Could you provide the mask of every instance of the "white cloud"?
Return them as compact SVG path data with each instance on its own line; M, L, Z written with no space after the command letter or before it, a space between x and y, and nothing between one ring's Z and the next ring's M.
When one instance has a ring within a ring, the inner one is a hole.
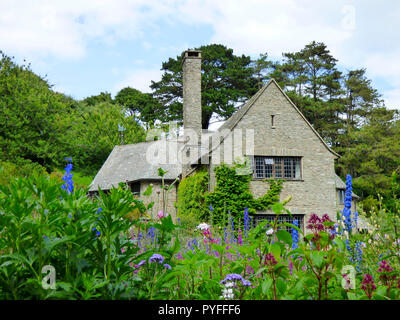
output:
M32 53L43 55L53 55L63 58L80 58L84 55L89 39L100 38L105 44L112 45L118 39L124 39L139 38L143 36L145 31L153 27L158 18L170 13L170 9L167 5L168 1L155 1L151 2L144 0L115 0L111 1L101 0L76 0L62 1L40 0L31 1L27 0L2 0L0 4L0 48L23 54Z
M139 39L145 48L163 50L159 43L154 43L147 35L152 32L160 37L168 37L169 48L187 48L187 44L176 42L173 34L167 35L163 34L164 24L183 26L206 26L214 31L208 43L221 43L234 49L236 54L246 54L254 56L267 52L272 58L280 58L282 52L297 51L313 40L323 42L344 67L348 69L366 67L369 75L384 80L392 86L383 90L386 98L399 105L398 94L394 91L400 87L400 64L398 60L400 53L400 6L398 0L386 0L384 6L380 1L364 0L347 0L325 1L303 0L156 0L73 0L65 1L43 0L0 0L0 49L29 56L32 61L33 54L58 58L77 59L84 57L93 38L107 46L113 46L120 40ZM146 75L154 76L155 70L139 69L139 75L128 76L124 81L134 81L137 85L147 90L148 85ZM197 39L188 39L184 42L192 44Z
M386 107L390 109L396 109L400 110L400 92L399 87L396 89L392 90L388 90L383 93L383 95L385 102Z
M137 69L135 70L131 70L127 72L125 77L113 87L112 94L114 95L120 90L124 88L129 86L129 87L137 89L143 92L151 92L150 86L151 80L155 81L159 81L161 78L161 71L158 69Z

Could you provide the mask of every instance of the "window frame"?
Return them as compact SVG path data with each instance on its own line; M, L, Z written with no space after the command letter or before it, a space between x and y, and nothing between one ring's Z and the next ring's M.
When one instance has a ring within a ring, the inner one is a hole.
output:
M338 193L338 201L339 205L344 205L345 203L345 189L337 189ZM342 194L342 198L341 196Z
M133 195L141 196L140 195L141 184L140 181L133 181L135 182L130 182L129 185L131 191ZM138 191L136 190L134 189L138 189Z
M293 218L297 219L299 224L299 228L304 232L304 228L305 214L291 214L293 215L286 214L282 214L278 216L278 223L281 222L279 223L285 222L293 224ZM259 223L266 220L270 221L270 222L274 220L276 216L277 215L273 213L270 213L266 214L250 214L250 215L252 222L252 226L254 227ZM287 226L284 226L285 230L289 232L291 235L293 229ZM270 226L269 222L266 226L266 230Z
M251 156L252 162L252 169L253 173L252 176L254 180L273 179L279 179L293 181L303 181L302 156L259 156L255 155ZM285 162L290 158L290 169L291 173L295 177L286 177L287 170L286 172L287 167ZM295 158L299 165L299 175L300 176L296 177L296 165ZM273 164L270 165L265 163L267 159L273 159ZM257 175L259 170L262 170L262 177ZM270 176L266 176L266 170L270 171ZM266 169L268 165L270 168Z

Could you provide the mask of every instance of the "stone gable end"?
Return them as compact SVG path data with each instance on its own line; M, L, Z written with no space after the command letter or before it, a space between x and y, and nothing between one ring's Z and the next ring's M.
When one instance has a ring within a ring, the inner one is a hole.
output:
M238 154L245 155L251 155L246 153L246 129L254 129L254 156L294 156L301 157L301 178L296 180L285 180L283 190L281 194L281 201L292 195L292 199L286 207L294 214L304 214L306 219L312 213L322 214L328 213L332 218L336 217L337 204L335 182L334 160L338 157L330 150L288 99L275 82L271 81L238 122L233 129L242 129L242 147L235 142L236 149L230 157L234 160ZM211 191L215 186L215 177L213 169L216 165L213 160L219 154L222 159L227 158L223 155L229 150L225 145L234 142L235 136L232 131L211 155L212 163L210 170L211 180ZM250 185L253 193L256 198L264 194L268 189L268 183L253 178ZM271 115L274 119L272 123Z

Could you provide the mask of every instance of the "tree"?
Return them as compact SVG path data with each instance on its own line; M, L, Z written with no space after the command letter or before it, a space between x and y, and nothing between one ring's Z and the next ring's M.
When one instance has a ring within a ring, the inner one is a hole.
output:
M141 127L133 116L127 116L123 109L120 105L103 102L92 106L88 106L81 103L78 108L74 111L66 121L70 125L63 137L62 143L64 146L64 155L73 158L75 165L80 169L85 169L94 172L100 168L116 145L122 144L122 138L121 133L118 129L118 125L122 125L125 128L123 140L124 144L130 144L145 141L145 130Z
M313 126L330 145L334 145L338 135L338 131L342 128L342 120L340 116L342 108L340 98L343 92L341 84L342 73L336 69L336 60L330 53L325 44L313 41L298 52L288 53L283 53L283 60L281 64L274 64L274 71L269 74L277 79L292 100Z
M232 115L236 108L237 103L243 102L254 94L257 89L257 80L254 74L251 58L245 55L237 56L233 54L233 50L219 44L213 44L196 48L202 52L202 128L207 129L211 118L214 113L225 119ZM171 58L162 64L163 73L162 78L159 82L152 81L151 87L155 98L159 100L163 107L164 114L161 120L164 121L175 120L182 121L183 116L182 101L182 57L178 55L175 59Z
M129 111L131 115L137 115L140 121L144 123L147 129L152 126L153 126L155 121L161 117L162 108L160 104L157 99L153 98L152 94L147 93L143 93L136 89L127 87L120 90L115 97L115 101Z
M374 107L378 107L381 105L380 94L372 87L371 80L365 77L366 69L355 69L357 70L352 70L347 73L344 80L344 85L346 93L344 100L344 112L346 119L346 123L347 133L351 127L358 127L363 123L363 119L365 119Z
M58 164L58 153L60 150L60 138L65 130L62 124L63 118L67 111L66 106L61 102L60 95L53 92L47 81L31 71L29 66L15 64L11 58L0 52L1 57L0 66L0 159L11 161L15 161L18 159L27 159L40 164L44 166L48 169Z
M110 93L106 92L101 92L100 94L87 97L88 98L83 99L83 102L90 106L93 106L99 103L104 102L109 103L113 103L113 100Z

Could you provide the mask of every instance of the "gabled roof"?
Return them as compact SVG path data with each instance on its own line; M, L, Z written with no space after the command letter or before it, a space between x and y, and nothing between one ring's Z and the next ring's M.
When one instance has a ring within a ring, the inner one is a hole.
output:
M96 191L99 187L103 190L111 189L113 186L117 187L119 183L131 182L143 180L162 180L158 175L158 168L162 168L164 171L168 171L164 177L167 180L174 180L181 174L181 167L177 162L174 164L158 163L155 161L148 161L146 155L149 149L160 151L164 149L163 143L177 143L177 146L180 146L182 142L175 140L160 140L133 144L115 146L105 162L97 174L89 187L89 191ZM168 150L172 150L167 145Z
M336 189L346 189L346 185L344 181L336 174L335 175L335 183ZM353 192L352 193L352 197L357 199L361 198Z
M290 99L275 80L273 78L267 82L259 91L237 110L218 130L219 131L226 129L233 130L238 123L258 99L271 84L275 84L276 86L292 106L299 114L310 128L320 140L327 149L329 151L339 159L340 155L333 151L327 144L314 128Z

